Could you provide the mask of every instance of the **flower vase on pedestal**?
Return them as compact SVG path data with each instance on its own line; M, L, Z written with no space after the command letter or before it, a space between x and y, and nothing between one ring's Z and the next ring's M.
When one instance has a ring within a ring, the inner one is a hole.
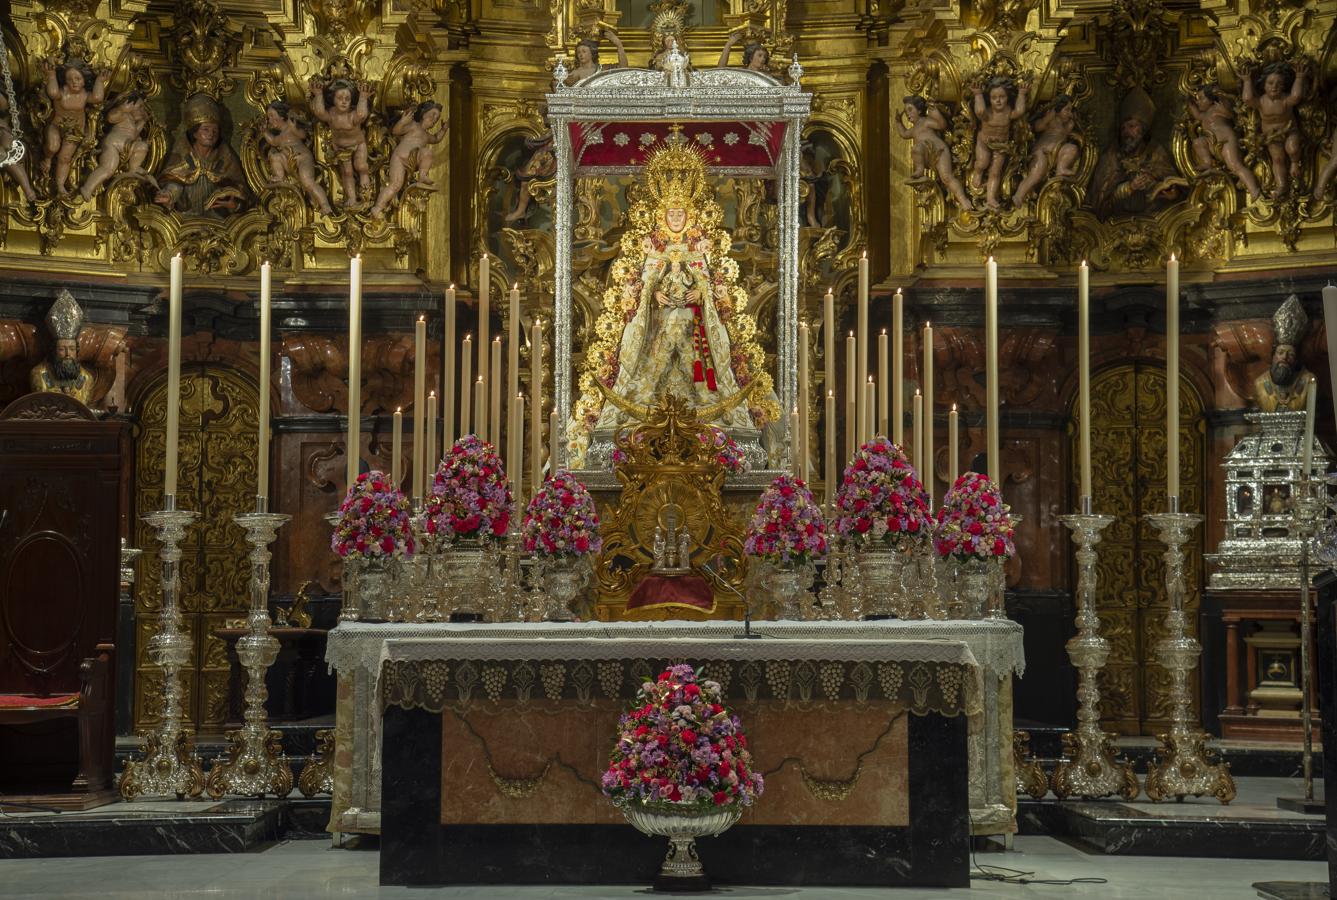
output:
M390 600L393 583L393 574L388 561L381 558L359 558L352 562L352 604L357 620L370 623L382 623L387 621L387 605Z
M588 564L583 558L560 557L544 560L541 573L543 621L551 622L568 622L576 620L579 608L584 606L584 593L589 581L590 572Z
M470 539L461 539L446 547L440 554L440 581L446 600L449 621L453 623L481 622L485 620L483 602L487 588L484 569L485 555L481 542Z
M983 618L993 587L993 567L990 560L976 557L957 560L959 602L961 619L977 620Z
M787 620L812 620L817 616L810 591L813 584L813 570L811 564L792 563L768 564L763 577L763 583L771 597L775 618Z
M904 611L906 599L904 584L905 570L911 556L903 548L874 543L857 551L860 582L861 605L864 620L879 620L901 617Z
M732 827L740 818L742 809L739 804L704 809L695 805L666 803L654 804L623 803L617 805L630 825L648 836L667 837L669 844L664 861L654 883L654 890L665 892L707 892L712 888L696 851L695 840L701 837L717 836Z

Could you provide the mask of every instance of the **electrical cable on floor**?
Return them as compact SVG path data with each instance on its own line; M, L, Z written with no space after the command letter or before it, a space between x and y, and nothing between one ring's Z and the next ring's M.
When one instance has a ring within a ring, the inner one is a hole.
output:
M1030 878L1035 872L1000 866L986 866L978 863L972 839L970 847L971 866L970 879L1020 885L1043 885L1066 886L1084 884L1107 884L1109 879L1094 876L1069 879L1054 879ZM972 831L974 823L971 819Z

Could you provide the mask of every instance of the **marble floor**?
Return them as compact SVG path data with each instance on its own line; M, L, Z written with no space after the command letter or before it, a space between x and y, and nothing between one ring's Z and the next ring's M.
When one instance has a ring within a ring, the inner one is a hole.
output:
M580 887L382 888L377 885L377 852L333 849L327 841L285 842L259 853L101 858L97 857L0 861L0 898L60 898L64 900L170 900L196 898L215 900L358 900L362 898L528 900L555 898L630 898L651 896L644 886L586 888ZM1242 859L1211 860L1105 856L1086 853L1050 837L1018 837L1015 852L979 854L976 861L987 868L1020 870L1036 880L1104 879L1075 884L1002 884L977 878L970 889L930 890L831 889L732 888L718 892L724 897L841 900L892 896L896 898L1137 898L1141 900L1226 900L1255 897L1251 883L1269 880L1325 880L1326 865L1312 862L1277 862Z

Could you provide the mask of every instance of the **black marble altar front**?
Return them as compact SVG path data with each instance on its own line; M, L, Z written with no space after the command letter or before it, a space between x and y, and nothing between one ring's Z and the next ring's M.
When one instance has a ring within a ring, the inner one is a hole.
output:
M662 860L666 842L641 835L629 825L441 825L442 714L391 706L385 709L383 724L382 837L379 881L387 885L491 884L578 884L650 883ZM967 886L969 882L966 717L930 714L908 716L908 827L815 826L737 826L721 836L697 843L707 871L716 884L797 885Z

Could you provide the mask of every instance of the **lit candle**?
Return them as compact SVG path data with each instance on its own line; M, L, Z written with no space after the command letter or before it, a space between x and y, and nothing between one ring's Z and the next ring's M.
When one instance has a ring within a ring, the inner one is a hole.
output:
M491 436L489 440L500 454L501 442L501 422L500 418L501 398L501 375L502 341L498 335L492 342L490 371L492 380L490 386L490 408L488 422Z
M531 491L536 494L542 483L542 430L541 411L543 391L543 367L544 343L542 321L536 317L531 334L531 391L534 399L531 407L530 442Z
M483 424L478 420L482 418L481 414L486 405L485 384L481 374L474 383L474 395L473 400L476 416L474 433L482 440L486 441L486 435L479 433L479 429ZM485 355L480 353L480 358Z
M799 348L798 352L799 368L798 376L799 390L799 418L796 449L799 460L797 475L806 482L809 478L808 472L809 384L809 356L808 345L810 334L808 323L802 320L799 326Z
M922 472L923 422L923 394L917 389L912 399L913 455L912 464Z
M424 317L420 316L415 324L415 345L413 415L413 469L411 481L412 488L411 495L415 500L425 497L424 491L425 465L429 465L426 454L426 401L425 374L426 324Z
M1302 472L1304 478L1312 477L1312 464L1316 411L1316 404L1317 386L1316 382L1311 382L1307 391L1306 406L1306 415L1304 436Z
M443 454L452 447L457 433L455 429L455 373L456 293L453 283L446 289L443 312L444 332L442 359L442 369L443 377L442 390Z
M860 440L867 443L873 439L872 429L876 399L876 391L874 377L869 375L866 383L862 406L862 418L865 430Z
M490 325L490 260L487 254L483 254L479 263L480 281L478 304L478 373L485 386L490 384L495 376L489 370L488 356L490 345L489 333ZM488 437L488 409L480 403L475 410L476 420L475 432L485 441Z
M856 332L857 338L857 365L858 381L862 381L868 374L868 355L869 329L868 323L869 279L868 259L865 252L860 258L858 264L858 277L857 322ZM862 439L869 433L869 425L867 421L867 407L861 404L858 422L858 432Z
M164 495L174 497L177 490L179 439L180 381L181 329L183 294L183 260L179 253L171 259L169 288L168 363L167 406L166 415L166 446L164 476Z
M997 264L993 258L989 256L986 265L985 303L986 359L986 445L988 476L996 487L1000 486L999 410L998 360L997 283Z
M559 447L559 439L558 416L555 405L549 415L549 474L557 473L560 458Z
M892 382L889 377L889 339L886 329L882 329L878 339L878 382L881 386L878 403L877 428L877 434L890 437L889 423L890 419L890 399L892 387Z
M426 425L425 435L426 439L423 488L424 488L424 497L429 490L440 458L436 452L436 435L438 403L436 394L433 390L427 398Z
M396 488L400 487L402 476L402 453L403 419L402 408L397 406L392 419L392 457L391 461L392 481Z
M794 406L791 411L789 424L790 428L791 460L791 473L795 479L801 479L800 444L799 434L800 422L800 414L798 406Z
M924 433L921 445L923 455L920 467L922 481L931 502L935 486L933 450L934 404L933 330L930 322L926 322L923 329L923 359L922 386L924 410Z
M891 414L892 440L898 445L903 445L904 440L903 433L904 420L903 399L904 395L903 368L904 364L903 299L902 291L898 288L892 299L892 338L891 357L892 361L891 398Z
M827 390L825 400L825 454L824 463L825 501L829 516L834 500L837 476L836 453L836 403L834 390Z
M460 433L465 434L474 433L471 421L471 387L473 383L472 376L472 340L470 335L466 334L462 344L462 350L460 360L461 371L460 422Z
M954 486L959 476L959 417L956 404L952 404L949 414L949 484Z
M1171 511L1178 512L1180 451L1179 444L1179 263L1172 253L1167 267L1166 362L1167 384L1167 496Z
M507 342L507 397L514 399L519 393L520 344L522 332L520 320L520 297L517 284L513 285L509 297L509 316ZM513 483L516 496L518 497L522 473L518 467L506 473ZM508 415L508 427L507 444L508 450L515 440L518 430L513 425L513 417Z
M350 262L350 305L348 385L348 418L346 448L346 468L347 484L350 489L356 481L359 473L361 397L361 367L362 335L361 324L362 289L362 261L358 254Z
M271 417L270 404L271 358L271 264L266 260L261 267L259 326L260 330L259 365L259 392L257 470L257 496L266 507L269 490L270 442Z
M1322 290L1326 337L1330 361L1337 360L1337 286L1330 283ZM1332 391L1334 403L1334 416L1337 417L1337 366L1330 364L1330 369L1332 381ZM1316 381L1310 390L1317 390Z
M823 301L823 332L825 375L824 390L833 392L837 389L834 297L832 289L828 288ZM834 428L834 419L830 419L827 426L829 430Z
M846 448L845 459L849 459L857 449L857 410L859 391L857 372L856 345L854 334L850 331L846 343L847 368L846 373L846 415L845 440Z
M1080 486L1079 509L1085 511L1087 498L1091 498L1090 390L1089 275L1089 267L1084 259L1078 268L1078 345L1079 367L1079 418Z

